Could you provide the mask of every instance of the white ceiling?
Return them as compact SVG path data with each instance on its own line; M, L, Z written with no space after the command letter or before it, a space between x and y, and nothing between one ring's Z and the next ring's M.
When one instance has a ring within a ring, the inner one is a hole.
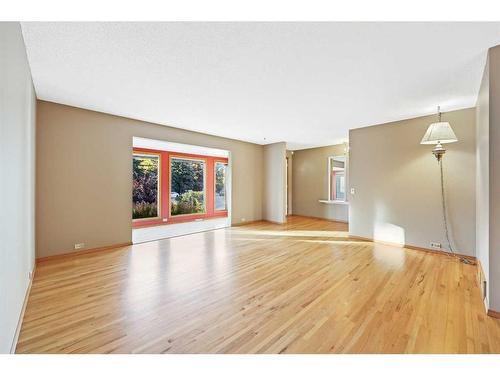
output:
M41 99L196 131L263 144L286 140L291 150L339 143L347 138L349 129L424 115L433 113L438 104L446 111L474 106L488 48L500 43L500 23L126 23L22 23L27 50L37 96Z

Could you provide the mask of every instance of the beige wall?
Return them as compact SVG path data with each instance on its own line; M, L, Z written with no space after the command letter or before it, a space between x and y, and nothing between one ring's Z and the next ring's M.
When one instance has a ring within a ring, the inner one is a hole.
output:
M286 145L283 141L278 143L270 144L264 146L264 194L262 203L263 207L263 218L271 222L282 223L286 222Z
M34 220L35 172L35 122L36 100L22 34L20 24L16 22L0 22L0 174L2 181L0 185L0 195L2 199L2 207L0 214L0 353L9 353L14 347L15 335L34 264L35 254L35 224Z
M223 149L231 151L232 169L232 223L262 219L263 150L262 146L140 121L47 102L39 101L37 113L37 201L36 224L37 258L73 251L74 243L85 243L85 248L93 248L131 241L132 137L135 136Z
M489 49L489 158L489 285L489 308L500 313L500 205L500 46Z
M489 230L490 226L489 215L489 114L489 63L487 59L476 106L476 255L481 264L484 274L486 282L486 304L488 307L489 295Z
M328 199L328 156L344 155L345 151L345 144L294 151L293 160L293 214L300 215L323 218L333 220L348 221L348 206L343 204L327 204L318 202L321 199Z
M351 188L355 188L355 195L350 195L350 234L359 236L429 248L431 242L439 242L446 246L441 209L440 181L438 163L431 153L432 145L420 145L420 141L430 123L436 121L436 116L428 116L375 126L351 130L349 138L350 146L349 178ZM444 158L445 180L451 232L456 251L462 254L475 255L475 108L443 113L443 121L450 121L459 141L445 146L448 150Z
M489 49L478 98L477 105L477 137L476 141L477 159L476 187L477 191L476 204L476 213L477 217L476 228L476 252L483 268L486 284L486 305L490 310L500 311L500 251L500 231L498 223L500 222L500 197L498 193L500 189L500 81L500 45Z

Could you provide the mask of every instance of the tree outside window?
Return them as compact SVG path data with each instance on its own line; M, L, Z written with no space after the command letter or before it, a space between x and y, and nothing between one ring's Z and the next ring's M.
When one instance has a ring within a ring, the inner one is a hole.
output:
M132 218L135 219L154 218L159 216L159 155L133 154L133 205Z
M201 160L196 160L177 158L172 158L170 162L171 182L170 188L171 216L180 215L206 213L205 200L205 162Z

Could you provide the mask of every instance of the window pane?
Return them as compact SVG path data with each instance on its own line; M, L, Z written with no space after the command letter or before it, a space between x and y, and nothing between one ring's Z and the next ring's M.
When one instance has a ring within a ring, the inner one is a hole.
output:
M132 219L150 218L154 218L159 216L158 208L159 206L159 198L158 194L159 190L159 156L139 154L133 154L133 206Z
M336 199L339 200L345 200L345 178L344 174L336 173L335 178L336 176Z
M216 162L215 165L215 210L226 210L226 176L227 164L220 162Z
M205 183L204 179L205 171L205 162L200 160L196 160L173 158L171 160L171 182L170 186L171 214L173 216L178 215L204 213L206 212L205 205Z
M329 157L329 189L330 195L329 199L334 200L345 201L346 199L345 175L346 165L346 158L343 154L339 156L335 156Z

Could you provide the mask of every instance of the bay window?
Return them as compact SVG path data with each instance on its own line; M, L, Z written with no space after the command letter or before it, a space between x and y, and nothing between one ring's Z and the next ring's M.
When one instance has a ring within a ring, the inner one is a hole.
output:
M187 154L177 152L139 148L133 148L133 204L132 211L133 227L142 227L152 225L159 225L209 219L213 217L226 217L228 214L226 186L228 162L227 158Z

